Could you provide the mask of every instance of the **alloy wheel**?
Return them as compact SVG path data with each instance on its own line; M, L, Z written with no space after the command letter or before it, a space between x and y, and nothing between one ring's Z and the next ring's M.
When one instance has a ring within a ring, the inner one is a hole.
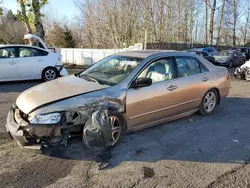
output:
M56 72L54 70L50 69L45 72L45 76L46 80L51 81L49 80L54 80L56 77Z
M111 116L110 115L109 120L112 130L112 146L114 146L118 141L121 135L121 123L119 119L117 119L119 118L115 116Z
M205 111L209 113L210 112L212 112L216 105L216 96L214 92L211 92L207 93L207 94L204 100L204 107Z

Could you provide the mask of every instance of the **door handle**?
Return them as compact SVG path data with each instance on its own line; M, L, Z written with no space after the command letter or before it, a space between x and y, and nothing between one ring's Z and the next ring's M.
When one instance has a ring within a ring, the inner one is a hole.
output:
M171 91L172 91L178 88L176 85L170 85L167 89Z
M207 81L210 79L208 77L204 77L203 79L202 77L202 81L206 82Z
M7 64L14 65L17 63L13 61L12 61Z

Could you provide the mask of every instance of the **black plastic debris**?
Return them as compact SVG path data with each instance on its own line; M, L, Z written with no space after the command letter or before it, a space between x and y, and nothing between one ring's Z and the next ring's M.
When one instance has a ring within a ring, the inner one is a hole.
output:
M92 114L91 118L88 119L83 129L83 140L86 146L90 149L94 156L97 163L99 163L99 169L101 169L105 168L108 164L112 156L111 157L112 141L112 130L108 117L108 110L104 109L103 109L96 111Z

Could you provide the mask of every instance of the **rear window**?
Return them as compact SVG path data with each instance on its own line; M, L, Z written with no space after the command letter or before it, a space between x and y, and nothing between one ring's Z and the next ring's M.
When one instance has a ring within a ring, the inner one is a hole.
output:
M208 72L208 69L197 59L193 57L189 57L185 56L183 57L176 57L176 60L178 72L178 77L184 77L193 75L201 73Z

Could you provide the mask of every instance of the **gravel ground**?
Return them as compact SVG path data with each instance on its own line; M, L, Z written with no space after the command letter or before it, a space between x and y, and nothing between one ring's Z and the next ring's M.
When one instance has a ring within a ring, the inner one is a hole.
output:
M0 187L143 187L198 187L250 187L250 139L249 135L250 129L249 123L250 85L246 82L241 82L233 80L229 96L218 107L213 115L206 117L195 115L176 121L134 133L126 135L122 143L113 150L113 155L111 163L108 169L102 171L98 171L91 155L87 149L76 139L67 149L63 148L56 148L42 154L38 152L20 149L16 143L5 135L5 127L6 115L9 108L14 102L19 93L32 86L39 84L41 81L18 82L6 83L0 84Z

